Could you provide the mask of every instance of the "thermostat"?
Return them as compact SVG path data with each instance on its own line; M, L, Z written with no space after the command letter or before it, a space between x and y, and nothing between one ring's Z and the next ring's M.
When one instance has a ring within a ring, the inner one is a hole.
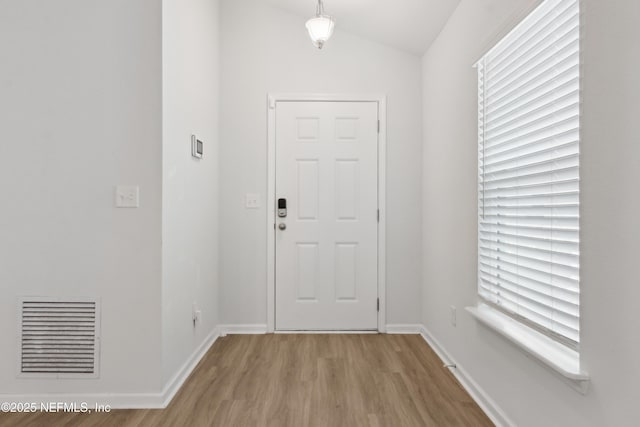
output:
M192 135L191 137L192 149L192 156L196 158L201 159L203 158L203 143L201 140L197 139L196 135Z

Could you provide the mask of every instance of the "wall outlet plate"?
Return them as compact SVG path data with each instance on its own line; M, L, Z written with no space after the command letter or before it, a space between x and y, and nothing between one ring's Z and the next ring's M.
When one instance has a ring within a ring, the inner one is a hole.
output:
M455 306L450 306L450 319L452 326L456 327L457 325L457 311Z
M139 186L133 185L116 185L115 203L116 207L121 208L139 208Z
M246 194L245 203L245 207L248 209L256 209L260 208L260 195L256 193L248 193Z
M192 305L192 320L195 327L196 322L200 320L201 316L201 311L198 306L197 303L194 302Z

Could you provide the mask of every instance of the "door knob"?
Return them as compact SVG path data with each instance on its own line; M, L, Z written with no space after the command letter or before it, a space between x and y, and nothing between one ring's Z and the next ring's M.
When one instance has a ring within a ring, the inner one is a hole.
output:
M285 230L286 228L286 224L284 223L280 223L278 226L279 229L281 230Z

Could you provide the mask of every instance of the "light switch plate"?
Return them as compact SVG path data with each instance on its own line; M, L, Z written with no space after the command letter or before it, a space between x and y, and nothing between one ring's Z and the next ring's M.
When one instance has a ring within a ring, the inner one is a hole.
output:
M248 209L258 209L260 206L260 195L255 193L249 193L247 194L246 195L246 202L245 207Z
M139 208L139 186L125 185L118 185L116 188L116 199L115 203L118 208Z

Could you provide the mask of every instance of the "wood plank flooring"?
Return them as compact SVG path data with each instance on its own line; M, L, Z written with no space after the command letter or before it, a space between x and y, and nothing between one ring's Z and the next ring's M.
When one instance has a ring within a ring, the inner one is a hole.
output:
M322 427L389 426L492 426L491 422L460 385L419 335L390 335L268 334L264 335L236 335L219 338L202 360L169 406L163 410L115 410L107 414L0 414L0 426L76 426L80 427L115 426L258 426L291 427L314 426Z

